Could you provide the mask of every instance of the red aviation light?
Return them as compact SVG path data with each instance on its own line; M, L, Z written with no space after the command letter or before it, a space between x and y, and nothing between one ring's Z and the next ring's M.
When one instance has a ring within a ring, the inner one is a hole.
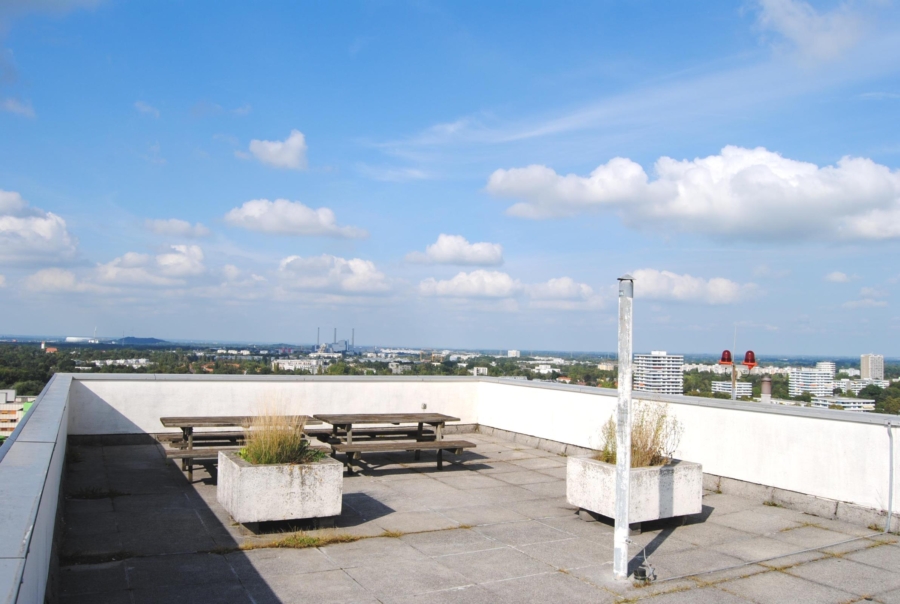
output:
M751 368L757 366L755 355L754 351L747 351L744 358L743 365L747 366Z
M720 359L719 364L728 365L733 364L732 355L730 350L724 350Z

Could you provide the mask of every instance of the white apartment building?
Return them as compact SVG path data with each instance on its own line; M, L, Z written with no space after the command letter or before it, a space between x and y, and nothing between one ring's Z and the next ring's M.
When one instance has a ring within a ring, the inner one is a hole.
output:
M821 408L835 408L839 407L841 410L859 412L867 412L874 411L876 402L872 399L866 399L835 397L814 397L810 403L812 407Z
M890 384L890 382L885 380L878 380L862 379L858 380L842 379L834 382L834 387L839 388L844 392L852 392L857 396L862 389L869 385L875 385L886 389Z
M602 371L613 371L617 368L617 363L612 361L603 361L597 364L597 368Z
M636 354L633 358L633 390L666 394L683 395L683 355L669 355L664 351L653 351L649 354Z
M714 393L719 392L726 393L730 396L732 393L732 383L729 381L712 381L712 392ZM752 396L752 383L738 381L736 384L737 397L748 397Z
M884 380L884 356L869 353L861 355L860 375L861 379Z
M520 358L522 353L518 350L509 350L507 354L508 358Z
M834 387L833 374L826 370L815 369L811 368L793 369L789 374L789 396L794 397L799 396L805 392L809 392L814 397L821 397L832 396Z
M821 361L816 363L816 369L821 371L825 371L829 372L833 380L836 373L836 365L834 362L826 361Z
M478 375L487 376L488 374L488 368L486 367L475 367L470 370L470 373L474 376L480 376Z
M293 371L298 370L306 370L313 374L319 373L319 369L323 366L322 362L316 359L284 359L273 361L272 366L273 370Z

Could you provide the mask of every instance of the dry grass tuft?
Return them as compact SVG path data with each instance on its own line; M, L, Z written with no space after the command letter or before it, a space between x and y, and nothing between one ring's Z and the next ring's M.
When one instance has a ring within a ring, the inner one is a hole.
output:
M631 443L631 468L665 465L670 462L682 435L682 426L675 417L669 415L668 405L654 402L635 402L633 408ZM616 426L615 417L611 416L602 429L603 448L594 458L607 463L616 463Z
M380 537L393 538L401 538L404 534L403 532L394 530L386 530L381 533Z
M284 415L270 406L254 418L253 422L245 431L245 445L240 452L241 457L252 464L301 464L315 462L326 456L323 451L310 448L308 440L304 437L305 417Z
M261 544L246 544L239 547L243 551L247 551L257 549L280 548L293 549L301 549L315 547L321 547L334 544L356 542L365 537L345 534L338 534L319 536L315 536L302 533L295 533L284 537L278 540Z

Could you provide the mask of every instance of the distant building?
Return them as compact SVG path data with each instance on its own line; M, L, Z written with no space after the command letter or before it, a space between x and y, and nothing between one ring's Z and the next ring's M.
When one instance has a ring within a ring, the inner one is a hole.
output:
M633 384L634 390L664 394L683 395L683 355L669 355L664 351L653 351L649 354L634 354L633 377Z
M389 362L388 366L392 373L392 374L397 375L403 374L409 372L411 369L411 365L397 362Z
M861 379L884 380L884 356L873 354L861 354L860 375Z
M532 370L538 373L544 375L551 374L554 370L551 365L547 364L539 364Z
M729 381L712 381L712 392L715 393L719 392L726 393L730 396L732 393L732 383ZM738 381L736 384L737 397L748 397L752 396L752 383Z
M322 361L315 359L282 359L271 362L273 370L291 371L302 370L308 371L313 374L317 374L323 366Z
M833 375L830 371L810 368L793 369L789 374L789 396L794 397L801 396L804 392L808 392L815 397L821 397L832 396L834 387Z
M834 388L840 388L844 393L851 392L855 395L858 395L862 389L869 385L875 385L881 388L886 388L890 385L890 381L882 380L860 379L858 380L842 379L834 382Z
M814 407L819 408L839 408L842 410L860 412L874 411L875 407L875 403L874 399L867 399L836 397L813 397L810 404Z
M520 358L522 353L518 350L509 350L507 354L508 358Z
M58 349L55 347L46 347L45 349L45 353L47 354L56 353L58 352Z
M486 367L475 367L470 370L470 372L474 376L487 376L488 374L488 368Z
M816 369L822 371L828 371L833 380L836 373L836 365L834 362L826 361L821 361L816 363Z
M27 397L19 397L17 401L16 390L0 390L0 441L4 440L12 434L21 418L25 415L33 403L33 400L21 400Z
M603 361L597 364L597 368L602 371L614 371L616 368L616 362L610 361Z

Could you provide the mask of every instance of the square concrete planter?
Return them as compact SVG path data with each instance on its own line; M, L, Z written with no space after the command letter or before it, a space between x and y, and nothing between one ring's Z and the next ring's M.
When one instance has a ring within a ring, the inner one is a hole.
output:
M244 524L272 521L330 517L340 515L342 507L343 465L331 457L307 464L254 465L242 459L236 451L220 452L218 462L217 500L237 522Z
M699 513L702 509L703 477L701 464L676 460L664 466L637 468L631 469L629 523L634 524L647 521ZM611 518L615 517L615 500L616 466L587 457L569 457L567 464L567 499L569 503L582 509Z

